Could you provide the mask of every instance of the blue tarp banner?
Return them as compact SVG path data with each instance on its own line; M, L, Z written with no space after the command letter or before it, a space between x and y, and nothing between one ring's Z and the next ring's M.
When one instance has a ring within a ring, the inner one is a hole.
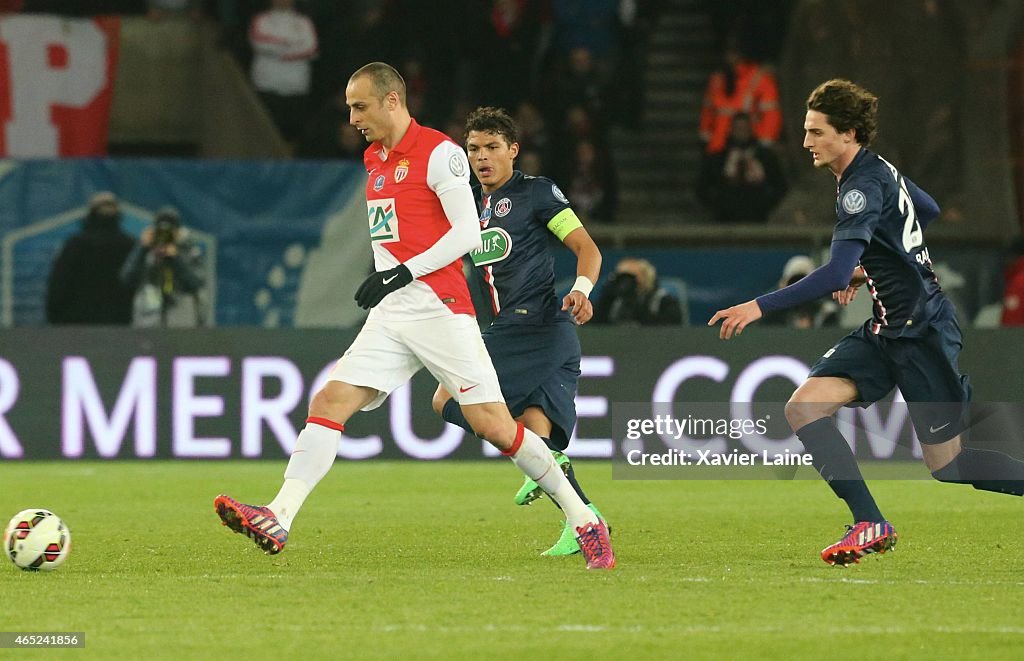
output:
M79 230L91 194L108 189L121 198L124 230L136 236L148 225L157 209L169 205L176 207L207 256L209 288L217 325L299 326L339 326L358 322L361 315L350 299L358 279L372 264L365 226L364 171L360 164L345 162L305 162L287 161L231 162L157 159L0 161L0 325L36 325L44 322L45 291L50 265L66 239Z

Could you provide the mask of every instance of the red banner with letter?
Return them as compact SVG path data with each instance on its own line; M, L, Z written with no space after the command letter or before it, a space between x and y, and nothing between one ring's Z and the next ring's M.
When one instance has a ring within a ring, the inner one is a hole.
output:
M25 158L42 157L98 156L106 153L109 120L118 55L120 21L118 17L75 19L46 15L17 15L0 18L0 156Z

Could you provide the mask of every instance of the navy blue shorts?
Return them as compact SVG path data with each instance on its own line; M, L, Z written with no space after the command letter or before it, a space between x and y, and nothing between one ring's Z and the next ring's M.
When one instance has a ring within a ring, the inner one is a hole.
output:
M528 407L535 406L541 408L552 423L551 446L562 451L567 447L576 422L575 398L580 371L581 348L574 324L560 322L546 325L504 324L488 327L482 335L498 377L502 392L512 417L519 417Z
M942 443L963 432L968 424L971 389L968 377L959 371L958 359L962 346L962 332L954 316L932 324L921 337L887 338L870 332L868 323L848 335L816 361L809 372L811 377L844 377L854 381L858 390L858 401L848 406L866 407L885 398L897 385L906 400L919 440L926 444Z

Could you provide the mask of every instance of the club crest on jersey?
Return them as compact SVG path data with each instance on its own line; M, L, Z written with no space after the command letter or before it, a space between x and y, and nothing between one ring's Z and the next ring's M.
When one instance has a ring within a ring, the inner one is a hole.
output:
M494 214L499 217L505 217L512 210L512 201L506 197L497 202L494 207Z
M556 199L564 204L568 204L569 202L567 198L556 184L552 184L551 189L553 195Z
M481 233L482 248L470 252L470 256L475 266L483 266L504 260L510 253L512 246L511 236L502 228L485 228Z
M386 243L399 241L399 227L394 198L367 200L368 214L368 220L371 242L377 242Z
M375 179L373 185L373 189L378 192L383 189L386 180L384 175L378 175Z
M410 162L406 159L402 159L396 167L394 171L394 179L396 183L400 183L408 176Z
M849 214L854 214L862 212L866 206L866 198L865 194L857 189L853 189L844 194L842 201L842 208Z

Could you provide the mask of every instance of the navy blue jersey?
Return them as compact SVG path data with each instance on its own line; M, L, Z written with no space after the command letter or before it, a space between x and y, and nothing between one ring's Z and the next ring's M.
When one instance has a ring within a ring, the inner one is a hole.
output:
M555 322L571 322L570 314L561 310L561 303L554 290L554 260L550 250L557 223L570 216L575 219L567 199L550 179L525 175L515 170L510 180L488 196L478 186L474 191L477 201L483 238L483 248L470 255L484 280L486 293L494 315L493 324L545 324Z
M839 183L836 206L837 220L832 240L862 240L868 245L860 261L868 277L867 286L873 300L873 318L870 324L871 332L888 337L916 337L924 333L931 324L951 314L951 308L938 283L923 236L923 230L904 177L887 161L865 148L861 150L844 172Z

